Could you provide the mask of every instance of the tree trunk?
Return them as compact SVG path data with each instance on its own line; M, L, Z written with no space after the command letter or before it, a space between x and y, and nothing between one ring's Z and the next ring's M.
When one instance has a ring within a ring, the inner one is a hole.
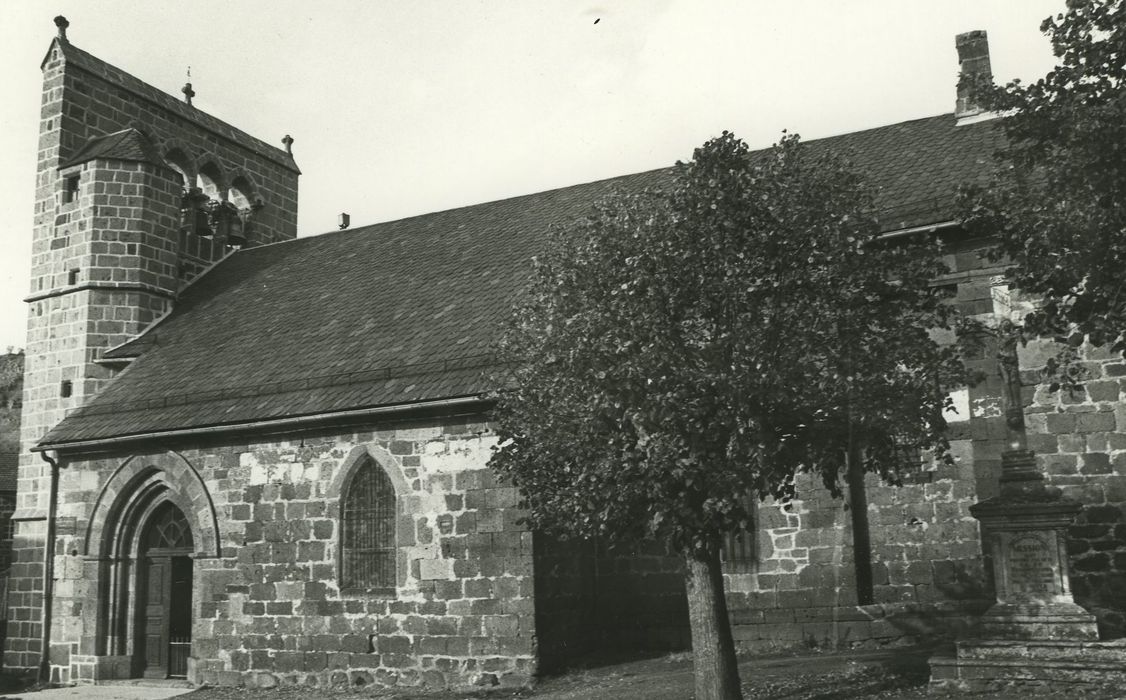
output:
M847 457L847 475L849 506L852 526L855 580L857 593L857 604L862 605L871 605L874 601L874 590L868 505L861 452L852 444L851 437Z
M691 630L695 681L695 700L741 700L742 696L733 641L724 592L722 573L718 548L713 546L706 551L696 551L686 554L686 588Z

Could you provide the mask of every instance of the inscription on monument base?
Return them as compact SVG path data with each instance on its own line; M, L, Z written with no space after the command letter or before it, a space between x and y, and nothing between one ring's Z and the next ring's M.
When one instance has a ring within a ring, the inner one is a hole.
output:
M1042 538L1034 535L1022 535L1009 540L1007 551L1009 593L1016 597L1038 599L1055 595L1061 592L1058 557L1054 547Z

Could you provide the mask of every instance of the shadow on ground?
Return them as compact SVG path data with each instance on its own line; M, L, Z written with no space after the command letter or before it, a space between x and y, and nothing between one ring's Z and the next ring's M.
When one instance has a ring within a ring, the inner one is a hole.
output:
M881 693L919 690L918 698L923 696L930 673L926 662L932 649L912 648L863 653L757 657L740 659L740 672L745 697L787 700L818 700L881 697L896 697ZM661 658L632 661L612 666L573 671L565 675L544 679L531 696L545 700L577 700L581 698L611 698L615 700L684 700L691 697L693 681L691 654L673 654Z
M1025 688L976 695L953 692L928 693L929 668L926 662L935 649L915 647L875 651L743 658L739 664L745 700L848 700L874 697L883 700L925 700L972 697L994 700L1030 700L1034 698L1060 698L1057 694ZM362 689L342 690L300 687L280 687L272 689L204 688L184 697L190 700L324 700L374 698L445 700L465 700L469 698L530 698L536 700L691 700L693 680L690 654L680 653L660 657L572 670L564 674L542 679L535 689L517 689L485 693L459 692L423 693L418 691ZM1099 700L1124 697L1121 692L1113 691L1083 695L1087 700Z

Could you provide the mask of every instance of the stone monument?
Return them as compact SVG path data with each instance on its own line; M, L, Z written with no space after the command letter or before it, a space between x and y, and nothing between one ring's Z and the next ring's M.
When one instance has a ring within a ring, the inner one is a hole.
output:
M999 495L970 507L971 513L980 521L987 554L991 557L996 601L981 618L980 638L957 641L955 657L937 656L931 659L932 684L977 691L997 689L1000 685L1021 684L1051 687L1061 691L1079 690L1091 685L1120 684L1126 680L1126 640L1099 642L1095 617L1074 602L1070 588L1066 539L1067 529L1083 506L1062 496L1059 489L1047 486L1027 442L1017 344L1020 332L1006 320L1000 327L999 369L1004 385L1004 400L1007 446L1003 453Z
M1062 498L1059 489L1046 486L1043 475L1037 467L1034 454L1028 449L1017 348L1018 332L1007 321L1001 328L1002 337L998 356L1000 373L1003 379L1007 448L1003 453L999 495L972 506L969 511L980 521L991 559L997 602L983 615L981 632L984 637L1003 639L1093 640L1098 638L1095 617L1075 603L1070 590L1065 531L1081 509L1081 503Z

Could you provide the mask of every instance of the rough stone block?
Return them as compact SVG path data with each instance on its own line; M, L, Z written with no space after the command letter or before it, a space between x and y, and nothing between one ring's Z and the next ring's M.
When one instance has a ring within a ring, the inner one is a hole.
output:
M453 561L441 559L423 559L419 561L419 578L426 580L449 579L453 578Z

